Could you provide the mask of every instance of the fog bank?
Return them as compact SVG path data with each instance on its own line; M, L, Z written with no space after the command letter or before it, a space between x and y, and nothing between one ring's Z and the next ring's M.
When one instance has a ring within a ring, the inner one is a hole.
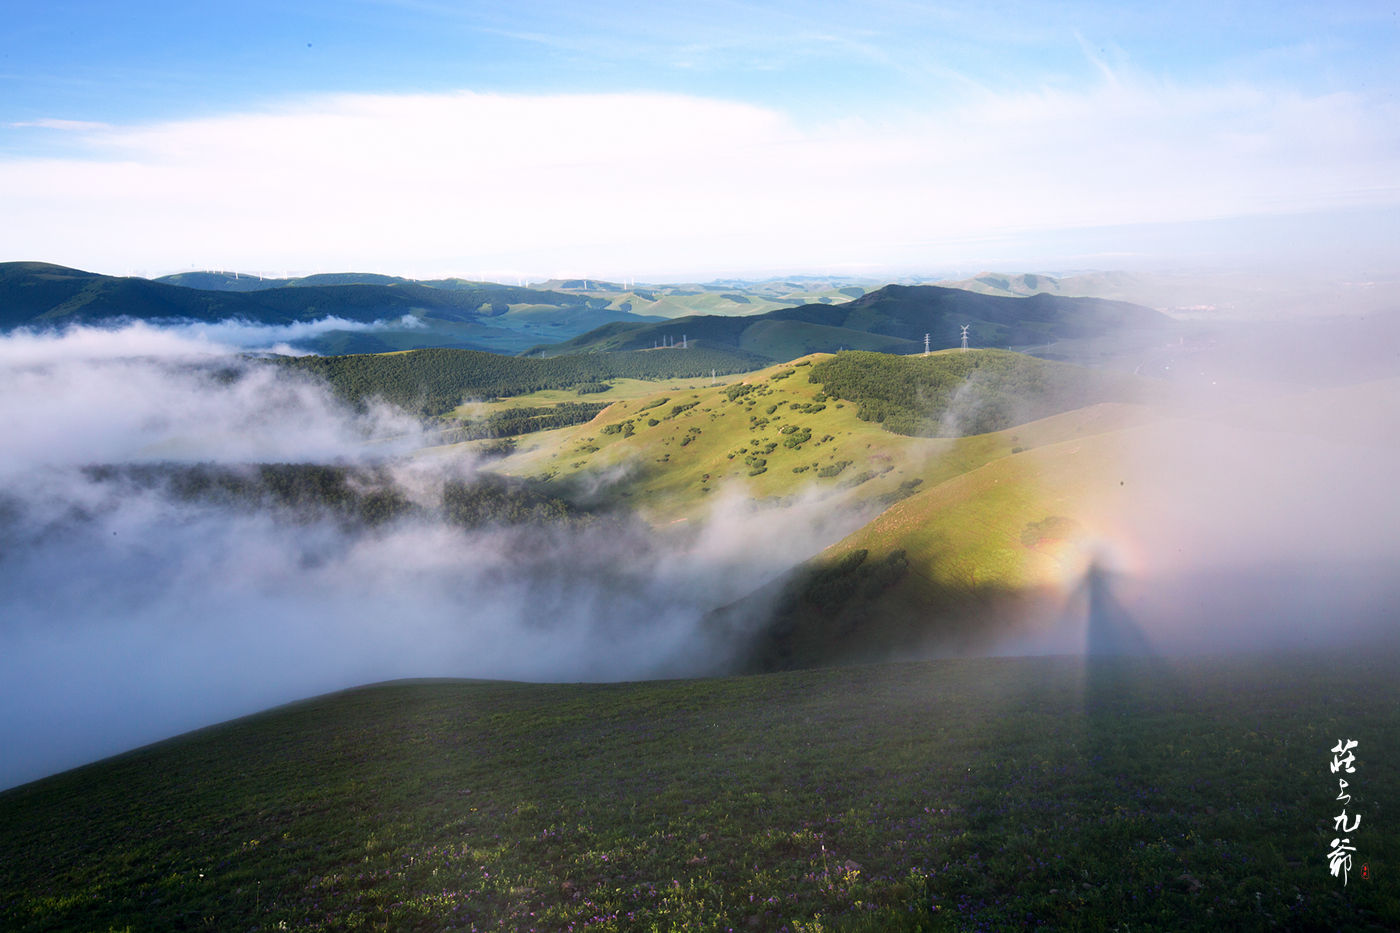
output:
M448 483L470 489L478 465L464 458L404 459L420 439L418 424L386 408L353 413L319 386L234 355L230 348L146 327L0 339L0 420L14 427L0 462L0 748L0 786L7 786L171 734L319 692L395 677L440 676L572 681L710 673L722 661L699 627L704 615L762 585L850 529L854 519L810 501L759 511L738 489L719 494L706 522L661 533L625 516L584 516L565 522L451 521L440 506ZM205 464L243 478L258 463L338 463L358 468L348 487L373 474L408 505L379 522L350 520L332 508L288 509L266 498L181 493L179 483L133 480L130 471L88 469L89 464L147 465L158 479L171 463Z

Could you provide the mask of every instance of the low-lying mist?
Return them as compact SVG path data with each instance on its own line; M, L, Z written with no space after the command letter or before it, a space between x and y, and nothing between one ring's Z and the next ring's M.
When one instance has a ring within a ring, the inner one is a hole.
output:
M729 660L704 632L704 616L773 579L853 527L853 516L806 500L760 511L738 489L719 494L705 522L658 531L625 514L592 514L478 474L476 464L459 456L406 457L423 439L418 423L384 407L353 413L321 387L208 342L143 327L0 339L0 422L11 427L0 461L0 728L0 786L6 786L195 727L327 690L396 677L437 676L569 681L627 679L714 673Z

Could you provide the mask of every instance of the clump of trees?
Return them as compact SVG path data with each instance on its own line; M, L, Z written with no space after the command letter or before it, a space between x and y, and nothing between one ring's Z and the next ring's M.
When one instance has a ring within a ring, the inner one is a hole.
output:
M484 418L461 422L443 432L443 443L455 443L467 440L510 437L587 422L608 406L608 402L590 403L567 402L552 406L529 406L491 413Z

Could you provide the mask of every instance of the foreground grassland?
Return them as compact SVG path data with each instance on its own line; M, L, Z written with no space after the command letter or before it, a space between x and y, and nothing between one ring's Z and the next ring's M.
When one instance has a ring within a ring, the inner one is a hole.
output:
M402 682L339 693L209 729L0 794L0 928L7 930L587 930L1083 929L1393 929L1400 925L1400 759L1400 699L1394 656L1210 660L987 659L882 665L712 680L610 685ZM1347 886L1327 870L1338 804L1328 749L1342 737L1359 740L1348 811L1363 818L1349 838L1357 850Z

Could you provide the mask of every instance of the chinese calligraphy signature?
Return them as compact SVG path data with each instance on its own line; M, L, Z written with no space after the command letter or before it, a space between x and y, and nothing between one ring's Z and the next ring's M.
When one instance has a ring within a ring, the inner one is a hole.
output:
M1345 808L1351 804L1351 795L1347 793L1350 783L1342 774L1354 774L1356 758L1352 750L1358 746L1358 741L1353 739L1340 740L1331 750L1333 756L1330 765L1331 773L1338 775L1339 793L1336 799L1343 802L1343 810L1332 820L1339 836L1330 842L1331 850L1328 856L1331 874L1335 877L1341 877L1345 887L1352 865L1352 854L1356 847L1351 845L1350 834L1356 831L1361 822L1361 815L1356 813L1349 817Z

